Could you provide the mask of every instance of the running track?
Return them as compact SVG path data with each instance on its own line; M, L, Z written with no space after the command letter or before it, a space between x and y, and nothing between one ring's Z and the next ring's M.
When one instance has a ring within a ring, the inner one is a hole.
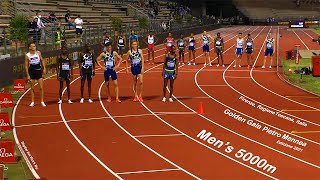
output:
M56 76L46 79L45 90L47 105L45 109L38 105L31 109L28 106L30 97L29 92L22 97L15 108L13 120L17 142L29 161L29 166L35 176L50 179L170 179L233 179L237 177L243 179L313 179L320 174L320 146L319 133L290 133L294 131L320 131L319 111L320 107L319 97L313 95L290 85L279 78L276 69L278 61L274 60L272 69L261 69L264 51L262 46L269 30L275 38L281 33L279 56L284 57L286 51L293 48L295 44L301 44L301 49L317 49L317 45L310 40L317 35L309 31L288 31L281 27L241 26L210 31L213 36L219 31L224 35L225 45L225 61L228 67L202 67L204 62L199 43L196 54L198 66L181 65L178 79L175 83L174 96L174 103L161 103L163 82L161 74L164 51L163 46L156 46L156 65L146 65L144 80L144 102L133 102L132 75L124 73L123 67L118 70L120 93L123 103L107 103L102 71L98 71L93 81L93 104L85 103L80 105L80 82L77 77L71 85L74 104L57 105L58 94ZM246 66L246 55L242 61L243 68L233 68L235 38L240 30L244 35L251 33L255 43L254 61L257 68L249 70ZM199 102L203 103L205 114L196 114ZM286 140L283 136L293 138L301 144ZM216 63L215 54L211 52L211 59ZM210 138L205 136L207 132L211 133ZM284 142L291 147L284 146Z

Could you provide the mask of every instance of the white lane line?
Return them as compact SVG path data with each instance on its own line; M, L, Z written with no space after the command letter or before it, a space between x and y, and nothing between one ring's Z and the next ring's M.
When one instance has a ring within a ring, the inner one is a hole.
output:
M184 133L164 120L158 116L151 110L142 102L140 102L145 108L146 109L161 121L166 124L173 129L182 134L193 141L208 148L209 149L227 158L244 166L250 169L266 176L272 179L277 179L277 178L253 168L241 162L226 155L218 151L203 143L202 143L188 135ZM247 137L245 137L230 130L213 121L200 114L198 114L198 115L207 120L215 124L220 127L238 135L247 139ZM192 109L184 104L173 95L173 96L178 102L191 111L195 113L198 113ZM225 52L231 49L234 45L225 51ZM264 28L263 28L260 33L261 33ZM200 68L203 69L204 67ZM257 29L256 27L255 31ZM199 69L198 73L200 71ZM201 89L200 86L199 88Z
M199 86L206 87L224 87L228 85L212 85L208 84L210 85L201 85Z
M185 136L182 134L160 134L158 135L135 135L134 137L138 138L151 137L165 137L180 136Z
M242 76L224 76L227 78L240 79L246 79L246 78L250 79L250 77Z
M294 29L293 31L294 33L303 44L307 49L307 50L311 50L309 48L300 37L295 31Z
M139 171L125 172L120 172L116 174L120 175L131 174L148 173L160 172L175 171L180 171L180 169L172 168L174 169L166 169L152 170Z
M253 69L251 69L250 74L251 79L259 86L269 92L277 96L292 102L298 104L302 106L307 107L311 109L320 111L320 109L312 106L307 105L302 103L286 97L275 92L269 89L262 85L258 82L257 81L253 76L253 71L254 73ZM283 113L285 114L300 120L302 120L311 124L318 126L320 126L320 124L310 121L307 120L300 117L296 116L293 115L288 113ZM267 106L268 107L275 110L280 111L276 109L271 107ZM257 62L257 59L254 63L254 66ZM280 79L282 79L281 77ZM278 75L279 77L279 74Z

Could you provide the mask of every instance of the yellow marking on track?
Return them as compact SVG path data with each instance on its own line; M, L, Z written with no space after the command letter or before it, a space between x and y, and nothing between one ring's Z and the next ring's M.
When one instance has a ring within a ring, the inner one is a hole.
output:
M320 131L291 131L291 133L296 134L302 134L315 133L320 133Z

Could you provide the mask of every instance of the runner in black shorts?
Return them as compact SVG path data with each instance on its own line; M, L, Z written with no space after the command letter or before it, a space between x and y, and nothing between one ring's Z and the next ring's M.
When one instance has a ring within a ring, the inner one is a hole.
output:
M58 81L60 81L59 96L59 102L57 103L61 104L62 102L62 96L63 86L63 82L66 81L66 84L68 96L68 103L71 104L72 104L72 102L70 98L70 80L72 80L73 76L73 64L71 60L70 60L68 56L68 52L66 48L62 48L61 50L61 54L58 60L57 69L58 75L57 73Z
M250 34L248 34L246 42L246 51L248 64L248 68L252 67L253 68L254 68L253 63L252 56L254 47L253 49L253 39L252 39Z
M224 47L224 43L223 39L220 34L221 33L217 33L217 37L215 39L215 44L214 42L215 48L215 52L216 50L218 62L217 66L218 68L220 64L220 60L221 58L222 66L222 67L226 66L224 64L223 53Z
M46 68L45 63L42 57L41 52L36 50L36 44L32 42L28 44L29 50L29 51L25 56L25 69L28 81L30 82L31 88L31 102L30 106L32 107L35 105L34 100L34 91L35 81L38 81L40 88L41 104L44 108L46 105L44 102L43 80L43 79L42 75L46 73Z
M184 35L182 34L180 34L180 39L177 40L177 46L179 50L179 64L184 64L184 59L185 49L187 42L184 38Z
M92 99L91 98L91 88L92 76L96 75L95 74L95 64L97 63L92 52L90 47L87 45L85 45L85 50L83 55L81 55L80 60L79 66L81 79L81 98L80 103L83 103L84 101L84 96L83 96L85 80L87 80L88 84L88 89L89 97L88 101L89 103L93 103Z

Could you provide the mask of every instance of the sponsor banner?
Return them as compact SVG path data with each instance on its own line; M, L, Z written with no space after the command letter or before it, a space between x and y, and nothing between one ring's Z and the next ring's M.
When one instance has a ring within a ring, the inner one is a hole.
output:
M0 163L16 163L17 161L16 157L15 156L15 144L13 140L0 140Z
M13 86L14 92L24 92L26 89L26 81L23 79L16 79L14 82L14 88Z
M3 108L9 108L14 107L12 96L12 94L8 93L0 93L0 107Z
M5 113L0 113L0 130L3 131L11 131L12 129L12 127L10 123L9 115L6 111Z

